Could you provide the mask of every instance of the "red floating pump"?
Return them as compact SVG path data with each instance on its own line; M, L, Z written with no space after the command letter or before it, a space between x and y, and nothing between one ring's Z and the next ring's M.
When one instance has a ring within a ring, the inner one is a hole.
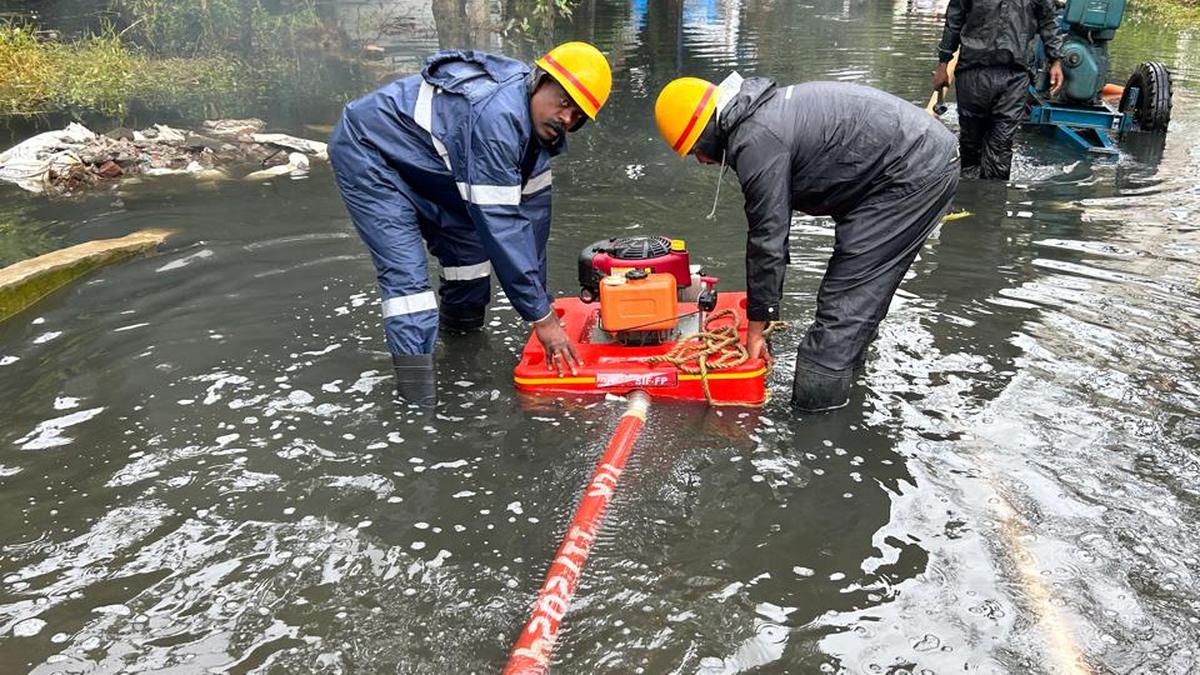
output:
M664 362L664 358L688 336L708 329L738 327L738 340L744 345L746 322L744 293L716 293L717 279L706 276L698 265L692 265L685 241L641 236L603 240L584 248L579 257L580 299L559 299L554 307L583 364L577 373L559 377L548 369L541 343L531 334L513 375L517 389L535 393L626 393L641 388L656 398L670 398L756 406L765 402L766 364L760 359L749 360L732 367L707 367L702 375L694 364Z

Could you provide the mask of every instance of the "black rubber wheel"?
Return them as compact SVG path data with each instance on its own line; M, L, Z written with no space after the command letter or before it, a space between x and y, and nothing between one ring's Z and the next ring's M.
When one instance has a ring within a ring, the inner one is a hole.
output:
M1172 103L1172 82L1170 73L1166 66L1157 62L1144 62L1136 67L1125 86L1119 106L1119 111L1132 113L1139 129L1143 131L1167 131L1170 122ZM1137 87L1140 92L1135 110L1128 110L1128 98L1132 87Z

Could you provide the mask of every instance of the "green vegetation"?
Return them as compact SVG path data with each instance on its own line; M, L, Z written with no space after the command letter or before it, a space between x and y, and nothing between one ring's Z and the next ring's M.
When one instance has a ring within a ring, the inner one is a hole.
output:
M160 56L203 58L224 58L236 60L242 77L262 97L276 97L301 101L319 96L343 98L356 91L356 63L347 38L335 24L333 16L323 14L329 4L315 0L110 0L118 25L123 26L127 39Z
M355 67L343 34L318 12L317 0L110 0L109 11L97 15L90 33L72 40L48 39L34 25L0 24L0 115L33 114L61 111L94 112L121 118L132 107L169 108L185 115L232 115L255 111L255 105L274 98L303 101L321 95L338 99L354 89Z
M1134 0L1129 6L1134 20L1152 21L1164 25L1176 28L1195 27L1200 27L1200 0Z
M509 17L506 27L506 32L531 39L536 36L549 34L553 30L558 19L567 20L571 18L574 6L579 0L507 0L504 5L505 15Z
M54 25L0 24L0 115L24 115L61 112L126 117L130 112L167 110L185 117L278 114L283 107L310 112L314 105L334 107L362 91L367 69L338 23L328 0L92 0L92 8L71 23L76 34L61 38ZM519 44L543 46L562 24L570 20L578 0L501 0L505 34ZM446 0L451 7L463 0Z
M216 56L193 59L152 57L126 44L111 30L68 43L40 41L30 27L14 25L0 26L0 114L34 114L58 110L93 111L120 117L131 102L202 109L222 98L237 96L245 87L239 81L237 64L232 59Z
M314 0L287 0L271 2L273 10L268 12L261 0L112 0L112 6L120 22L127 26L131 38L146 45L156 53L180 56L196 56L237 53L246 58L263 54L274 54L282 48L299 44L303 38L323 31L324 27Z

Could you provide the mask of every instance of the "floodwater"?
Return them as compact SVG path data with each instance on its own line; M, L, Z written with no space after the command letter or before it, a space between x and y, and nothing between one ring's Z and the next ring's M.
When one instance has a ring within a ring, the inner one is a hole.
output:
M769 380L773 400L759 412L656 405L622 482L557 647L556 673L704 673L1195 672L1200 641L1200 364L1195 347L1200 331L1200 46L1187 35L1130 21L1113 46L1119 80L1140 60L1161 59L1176 73L1174 120L1168 137L1130 139L1120 161L1093 161L1042 136L1022 134L1011 184L963 183L957 205L973 214L943 226L905 281L849 408L798 419L787 408L791 366L832 241L828 221L795 217L784 313L796 326L775 340L781 363ZM160 255L100 271L0 327L0 672L311 672L490 673L501 669L575 503L623 406L607 400L529 400L514 395L509 373L527 333L500 294L486 335L444 340L438 347L442 405L430 416L393 404L370 263L344 212L326 166L302 180L204 185L165 178L101 196L52 202L0 186L6 262L37 250L154 226L180 230ZM706 221L717 172L675 159L656 136L650 114L656 90L675 75L769 74L782 82L828 79L863 82L923 103L940 19L922 3L622 2L586 2L561 32L601 43L615 66L614 94L600 124L588 125L557 164L550 278L562 296L575 293L574 258L584 244L612 234L659 233L685 238L727 289L742 288L744 224L736 183L729 177L714 221ZM439 45L428 10L412 11L384 36L390 59L403 67ZM461 38L501 45L493 33Z

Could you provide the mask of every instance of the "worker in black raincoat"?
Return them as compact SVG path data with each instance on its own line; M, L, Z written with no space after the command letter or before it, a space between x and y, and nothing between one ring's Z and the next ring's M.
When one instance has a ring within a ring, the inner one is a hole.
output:
M1063 39L1052 0L949 0L944 31L938 47L939 64L933 76L933 88L938 92L949 84L949 64L955 52L959 52L955 74L957 93L962 169L965 176L989 179L1009 179L1014 137L1020 122L1028 116L1028 90L1036 58L1036 38L1040 36L1049 70L1051 95L1057 94L1064 80L1060 62Z
M726 163L736 171L744 194L748 231L746 258L748 331L746 344L751 357L770 358L763 331L781 317L780 306L789 254L788 240L793 209L835 220L834 252L818 292L816 316L799 346L792 397L792 406L805 411L830 410L847 404L855 366L860 365L894 294L927 237L948 210L958 183L960 169L955 138L942 124L916 106L884 92L850 83L812 82L780 88L764 77L744 79L733 73L720 87L696 78L679 78L660 92L655 111L660 133L679 156L694 154L703 163Z

